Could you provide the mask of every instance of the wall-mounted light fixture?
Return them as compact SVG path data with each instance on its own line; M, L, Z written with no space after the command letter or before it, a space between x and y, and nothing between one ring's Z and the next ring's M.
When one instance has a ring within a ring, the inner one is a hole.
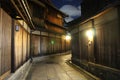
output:
M66 37L64 38L67 40L71 40L71 36L70 33L67 33Z
M91 29L87 31L86 30L86 35L90 41L91 40L92 40L94 35L94 31L95 30Z
M71 36L67 35L66 36L66 40L71 40Z
M90 46L92 44L94 35L94 31L95 30L91 29L87 31L86 30L86 35L88 39L88 45Z
M19 31L19 26L17 24L15 27L16 32L17 31Z

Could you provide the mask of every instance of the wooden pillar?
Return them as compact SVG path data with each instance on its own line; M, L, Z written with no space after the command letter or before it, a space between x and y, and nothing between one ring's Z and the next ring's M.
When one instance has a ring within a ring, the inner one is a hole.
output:
M48 48L48 53L50 53L50 40L49 31L48 33L48 46L49 50Z
M2 74L1 71L1 56L2 58L1 54L1 50L2 46L1 47L2 37L2 22L1 24L2 19L2 15L1 8L1 3L0 6L0 76Z
M29 32L27 32L27 37L26 42L27 42L26 45L26 52L27 50L26 57L26 62L29 58L28 57L29 52L28 51L28 38ZM27 31L28 31L28 25L27 27Z
M33 61L32 56L32 29L30 32L30 57L31 61L29 62L32 62Z
M116 65L119 70L120 68L120 64L119 66L120 62L120 54L118 52L116 55ZM118 34L120 35L120 4L118 7L117 5L118 15L118 19L119 23L118 26L119 24L118 31L119 29ZM120 41L119 43L120 39L120 36L118 38L118 44L120 44ZM120 48L120 45L116 46L119 48Z
M23 26L21 26L22 32L22 44L21 42L22 46L22 56L21 65L24 64L24 49L23 51L24 44L23 46L24 41L23 43L24 39L23 40L24 36L24 33Z
M92 26L94 30L94 34L93 41L94 43L93 50L94 62L96 62L97 54L96 56L97 51L97 47L96 38L96 31L94 23L94 19L92 19Z
M63 46L62 41L62 35L60 38L60 52L62 53L63 52L62 49L62 44Z
M11 71L12 73L15 72L15 50L14 52L15 49L14 44L15 46L14 42L15 44L14 40L15 41L14 37L15 37L14 33L15 35L14 29L15 29L14 25L15 27L14 23L14 19L12 19L12 26L11 30L12 28L11 33Z
M57 53L57 49L58 47L56 34L55 35L55 39L54 43L55 41L54 48L54 53Z
M42 45L41 42L42 44L42 39L41 30L40 32L40 55L42 55Z
M64 40L65 42L65 48L64 46L65 49L65 53L66 51L66 39Z

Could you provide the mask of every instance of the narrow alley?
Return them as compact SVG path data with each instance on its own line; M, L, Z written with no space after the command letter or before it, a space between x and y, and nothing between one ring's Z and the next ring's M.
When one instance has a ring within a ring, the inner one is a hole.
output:
M78 71L66 63L66 61L71 59L71 54L59 54L61 55L56 55L50 56L45 59L42 61L34 61L30 71L26 79L27 80L96 80L92 78L83 72L79 71Z
M120 0L0 0L0 80L120 80Z

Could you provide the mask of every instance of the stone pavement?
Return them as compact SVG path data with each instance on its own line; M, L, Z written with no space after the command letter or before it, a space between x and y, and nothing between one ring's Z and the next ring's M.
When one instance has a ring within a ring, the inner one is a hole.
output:
M83 73L83 72L78 71L67 64L66 65L66 60L68 60L72 57L71 56L70 54L66 54L62 55L59 55L51 56L45 59L44 61L34 62L28 75L26 79L27 80L95 80L91 78L92 77L87 76L84 74Z

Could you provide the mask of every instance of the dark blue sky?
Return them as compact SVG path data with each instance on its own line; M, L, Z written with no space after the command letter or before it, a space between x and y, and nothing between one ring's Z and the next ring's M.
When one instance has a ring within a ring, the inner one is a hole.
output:
M59 9L64 5L68 5L66 4L77 6L75 7L79 6L82 1L83 0L51 0L55 6Z
M69 22L81 16L81 8L80 3L81 5L82 0L51 0L51 1L55 7L62 11L63 12L69 15L70 16L64 19L66 20L64 21Z

